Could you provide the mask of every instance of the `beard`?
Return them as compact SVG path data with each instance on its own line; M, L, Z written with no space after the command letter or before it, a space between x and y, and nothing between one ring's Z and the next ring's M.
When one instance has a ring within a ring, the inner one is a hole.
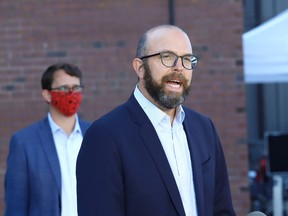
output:
M144 77L144 81L145 87L149 95L162 107L168 110L175 108L184 102L188 95L191 89L191 82L189 85L189 81L184 77L182 73L178 73L174 72L170 74L163 76L160 84L156 83L153 79L151 73L151 71L148 65L149 64L143 64L145 72ZM176 79L180 81L182 86L183 86L183 91L180 95L180 93L172 92L165 92L165 86L166 82L170 80L173 80Z

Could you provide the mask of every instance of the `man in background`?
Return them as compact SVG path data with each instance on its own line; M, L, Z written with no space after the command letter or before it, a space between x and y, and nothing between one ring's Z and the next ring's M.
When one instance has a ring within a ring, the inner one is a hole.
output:
M82 100L82 74L79 68L71 64L63 63L58 63L48 67L42 76L41 82L42 86L42 95L44 100L49 106L49 112L45 118L13 134L10 143L5 180L5 201L6 203L5 216L77 216L76 177L75 173L76 165L76 160L84 134L90 124L78 118L77 112Z

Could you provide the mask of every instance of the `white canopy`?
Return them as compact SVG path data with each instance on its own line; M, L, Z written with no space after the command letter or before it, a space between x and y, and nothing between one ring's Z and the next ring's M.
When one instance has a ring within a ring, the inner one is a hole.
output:
M257 27L243 34L242 38L243 42L244 67L245 81L247 84L256 83L279 82L288 82L288 9L273 18L264 23Z

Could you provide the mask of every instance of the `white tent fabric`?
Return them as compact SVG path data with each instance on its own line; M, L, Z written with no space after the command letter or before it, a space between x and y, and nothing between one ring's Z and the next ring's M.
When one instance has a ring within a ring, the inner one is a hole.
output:
M283 82L288 82L288 9L273 18L264 23L257 27L243 34L242 38L243 42L243 49L244 67L245 81L247 84L256 83Z

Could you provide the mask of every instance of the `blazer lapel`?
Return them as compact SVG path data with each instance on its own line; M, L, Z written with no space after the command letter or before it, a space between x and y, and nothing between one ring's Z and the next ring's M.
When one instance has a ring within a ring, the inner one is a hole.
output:
M79 119L79 123L83 137L84 137L84 135L91 124L91 123L86 122L81 120L82 119Z
M172 172L168 161L163 148L155 130L145 113L140 106L133 95L132 95L129 100L128 106L131 113L137 123L141 125L140 134L139 134L142 139L147 147L147 148L151 155L162 177L164 183L169 193L174 205L178 212L180 216L185 216L184 208L182 204L181 198Z
M55 180L57 183L59 194L61 194L61 174L60 165L53 137L49 123L47 116L42 122L42 123L39 127L39 132L40 142L43 147L44 151L45 151L46 157L51 167L51 170L55 178Z
M197 137L190 132L193 131L197 133L197 128L194 127L195 124L188 124L194 120L189 120L189 116L186 115L183 124L186 135L189 148L192 165L193 176L195 195L196 193L196 200L198 216L204 216L204 207L203 186L202 165L202 161L200 157L198 144Z

